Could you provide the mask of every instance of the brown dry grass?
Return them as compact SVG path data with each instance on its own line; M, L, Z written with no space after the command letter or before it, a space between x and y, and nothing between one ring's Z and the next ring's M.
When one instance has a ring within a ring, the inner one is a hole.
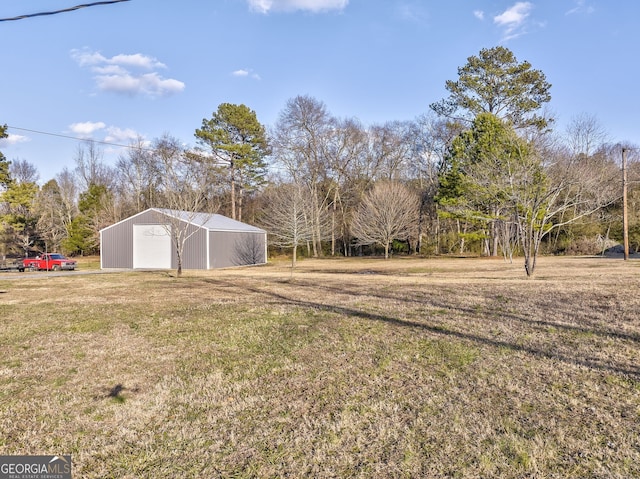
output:
M521 265L486 259L307 260L300 263L292 278L286 262L245 269L186 273L180 280L165 272L46 276L38 273L0 276L0 454L73 454L75 478L231 477L378 477L401 478L444 477L587 477L620 478L640 476L640 262L596 258L542 258L536 278L526 280Z

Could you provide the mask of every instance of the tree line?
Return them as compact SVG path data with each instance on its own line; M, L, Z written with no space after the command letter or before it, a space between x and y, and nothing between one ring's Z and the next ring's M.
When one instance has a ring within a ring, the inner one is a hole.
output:
M288 100L273 126L267 128L259 122L255 112L245 105L224 103L194 131L195 147L188 148L168 133L149 143L140 138L112 165L107 165L97 144L85 141L78 146L74 169L67 168L40 187L37 169L25 160L8 161L0 152L0 206L1 230L0 255L60 250L74 256L99 252L99 230L150 207L218 213L266 228L272 249L291 253L294 266L298 254L317 257L325 255L414 254L482 254L512 259L516 254L524 257L526 274L533 274L539 253L595 254L622 238L620 157L623 148L630 152L630 236L632 248L640 248L640 223L635 206L640 195L634 179L638 177L634 145L611 144L597 118L584 114L573 119L565 132L554 131L554 118L547 112L551 87L544 74L525 61L520 63L508 48L498 47L483 49L458 70L458 79L445 82L449 96L430 105L428 112L413 120L364 126L357 118L335 118L321 100L303 95ZM0 137L6 137L6 127L0 127Z

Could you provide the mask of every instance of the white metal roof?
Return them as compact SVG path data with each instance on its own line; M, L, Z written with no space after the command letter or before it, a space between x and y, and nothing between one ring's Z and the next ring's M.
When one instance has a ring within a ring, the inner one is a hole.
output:
M207 229L211 231L228 231L251 232L265 232L264 230L248 224L218 214L202 213L197 213L185 211L156 208L151 208L154 210L181 220Z
M266 231L256 227L227 217L219 214L201 213L195 213L186 211L156 208L151 208L123 220L113 225L102 229L105 230L113 227L123 222L149 211L155 211L164 215L173 217L186 222L206 229L210 231L222 231L266 233Z

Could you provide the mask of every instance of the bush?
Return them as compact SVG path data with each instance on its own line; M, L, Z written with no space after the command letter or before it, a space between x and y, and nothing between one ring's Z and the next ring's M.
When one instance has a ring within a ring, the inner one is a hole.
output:
M573 256L592 255L600 254L602 251L602 244L599 238L592 238L582 237L572 240L567 246L564 252L567 255Z

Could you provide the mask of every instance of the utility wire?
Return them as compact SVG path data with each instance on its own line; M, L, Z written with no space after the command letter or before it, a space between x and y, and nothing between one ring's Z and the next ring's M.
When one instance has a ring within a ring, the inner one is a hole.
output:
M155 151L155 150L147 148L131 145L126 145L103 141L86 138L83 138L53 133L35 130L31 129L21 128L7 125L7 129L17 130L39 134L63 138L75 140L84 142L88 142L102 144L112 146L151 152Z
M39 134L62 138L84 142L88 142L123 148L131 150L143 151L145 152L154 153L158 151L153 148L144 147L133 144L125 145L116 143L97 140L53 133L36 130L5 125L7 129L17 130L22 131ZM187 153L207 159L211 159L212 157L197 151L191 150ZM221 158L215 158L217 166L227 166L231 163L229 161ZM282 168L272 165L271 168L282 169Z
M17 127L6 125L7 129L17 130L22 131L39 134L74 140L83 142L87 142L100 144L117 147L126 148L130 150L135 150L153 153L157 151L156 149L138 146L133 144L125 145L116 143L97 140L53 133L36 130ZM189 151L190 154L194 154L201 157L208 158L207 156L199 152ZM221 159L217 159L220 164L229 165L228 161Z
M92 6L112 4L122 2L129 1L131 0L111 0L107 1L102 1L79 5L72 7L67 8L54 11L42 12L30 14L22 15L14 17L6 18L0 18L0 22L8 21L12 21L24 19L33 17L51 15L68 12Z

